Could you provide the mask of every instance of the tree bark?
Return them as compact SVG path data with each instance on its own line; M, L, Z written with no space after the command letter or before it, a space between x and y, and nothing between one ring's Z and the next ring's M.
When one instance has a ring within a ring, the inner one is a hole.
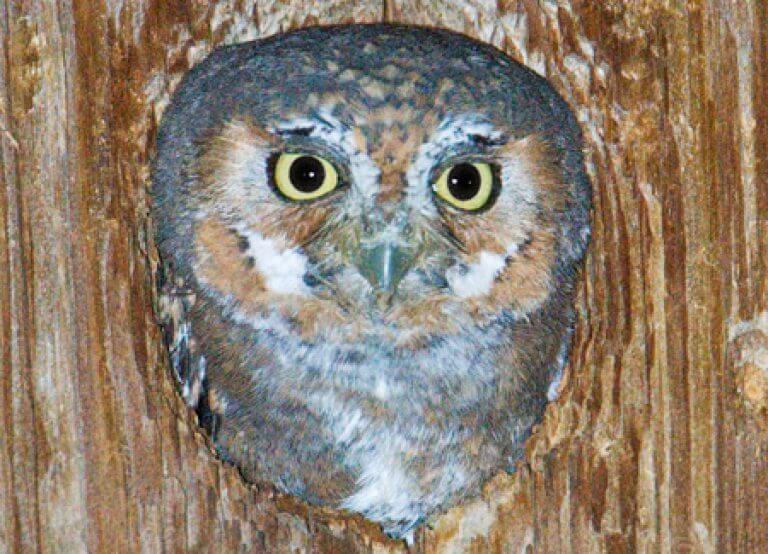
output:
M562 393L528 443L526 460L515 474L495 477L477 500L455 508L420 532L412 552L768 552L768 100L768 4L760 0L641 1L523 0L267 2L244 0L197 2L150 0L0 0L0 352L0 552L210 552L402 552L406 548L360 517L308 506L263 486L246 485L235 469L220 462L176 391L154 312L156 256L147 206L148 166L159 118L182 74L215 46L315 23L386 20L447 26L492 43L549 78L576 111L584 129L588 166L595 190L594 233L579 295L579 323Z

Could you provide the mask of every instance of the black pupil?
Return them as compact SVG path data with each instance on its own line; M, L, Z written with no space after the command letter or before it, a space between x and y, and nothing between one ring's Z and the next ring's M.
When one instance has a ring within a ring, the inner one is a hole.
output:
M302 156L294 160L290 168L290 180L294 187L300 192L309 193L317 191L323 184L325 177L325 171L321 162L316 158L309 156Z
M453 167L450 171L447 178L449 191L457 200L464 201L469 200L476 196L480 189L481 181L481 177L479 172L472 164L466 163L461 163Z

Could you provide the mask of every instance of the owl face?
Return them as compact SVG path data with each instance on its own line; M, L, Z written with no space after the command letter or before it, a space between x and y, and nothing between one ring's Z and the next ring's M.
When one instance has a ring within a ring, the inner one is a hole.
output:
M388 532L403 537L423 518L477 491L483 480L521 456L523 440L543 412L549 389L567 358L575 274L588 237L590 190L583 166L579 129L568 107L546 81L490 47L449 31L390 25L351 25L309 29L219 49L186 75L162 121L153 171L153 196L158 245L174 274L195 292L196 299L171 352L186 398L209 423L218 450L250 479L264 479L311 502L343 507L382 523Z
M384 33L348 48L344 57L332 48L308 52L306 44L283 44L280 53L284 68L279 85L268 81L248 84L247 96L259 96L251 106L241 103L199 140L194 197L198 208L192 220L192 261L198 284L238 319L256 327L278 327L307 341L383 341L401 348L420 348L433 337L461 333L469 326L479 327L503 315L521 318L540 307L555 286L556 257L560 255L563 231L561 222L572 188L563 169L563 154L551 132L505 96L504 66L483 51L443 52L392 48L396 36Z

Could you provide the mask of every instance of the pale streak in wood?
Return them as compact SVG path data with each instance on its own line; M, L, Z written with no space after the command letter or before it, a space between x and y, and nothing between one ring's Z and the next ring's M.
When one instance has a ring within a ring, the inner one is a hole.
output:
M596 185L594 239L580 296L580 324L564 392L528 445L528 467L490 482L480 500L452 510L417 539L417 551L540 552L644 551L768 552L768 474L762 328L768 303L768 8L761 2L502 0L334 2L227 0L213 3L148 1L95 3L0 1L0 218L0 346L3 368L0 384L0 551L260 551L402 551L363 520L318 510L242 483L236 471L217 462L173 388L152 313L154 252L146 214L147 167L157 122L183 72L217 44L252 38L309 23L387 19L447 26L491 42L550 78L574 107L584 127L590 172Z

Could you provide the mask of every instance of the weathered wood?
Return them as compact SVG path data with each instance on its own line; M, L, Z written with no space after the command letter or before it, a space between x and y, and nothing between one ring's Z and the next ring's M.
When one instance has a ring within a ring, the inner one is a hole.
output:
M594 238L580 295L580 320L564 391L529 444L527 461L515 475L495 478L479 500L454 509L419 536L415 551L533 552L768 552L768 217L768 5L760 0L683 2L550 0L333 2L232 0L214 2L1 0L0 5L0 347L0 551L210 551L404 551L365 520L308 507L263 487L246 486L234 469L218 462L174 389L153 311L155 254L147 212L148 163L159 117L182 73L218 44L252 38L311 23L390 20L449 26L497 45L551 79L582 120L595 193Z

